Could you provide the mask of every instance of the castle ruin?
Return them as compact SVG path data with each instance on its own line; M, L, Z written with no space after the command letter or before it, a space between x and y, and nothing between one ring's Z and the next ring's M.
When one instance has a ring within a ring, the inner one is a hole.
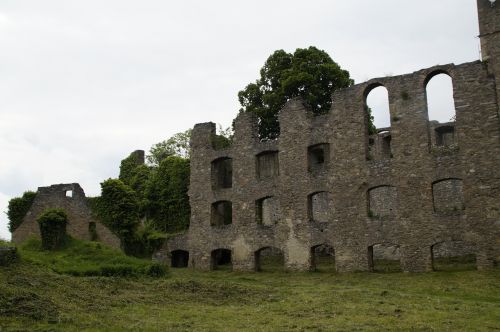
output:
M67 233L76 239L90 241L90 240L99 241L109 246L120 249L120 239L98 220L93 217L84 192L80 185L75 182L70 184L58 184L45 187L39 187L34 200L30 208L24 217L22 222L12 233L12 242L19 244L27 240L32 237L40 238L40 230L37 219L44 210L48 208L59 208L64 209L68 216Z
M243 113L236 118L234 139L231 148L220 150L214 148L215 125L211 123L196 124L192 132L191 177L189 194L192 212L189 231L169 240L158 254L170 257L173 266L187 266L203 270L213 269L223 257L232 262L233 271L258 271L262 249L275 248L283 252L285 267L290 270L304 271L314 269L314 249L321 246L333 247L337 272L371 271L376 248L392 248L399 259L402 270L408 272L430 271L433 265L433 253L456 250L475 254L477 269L491 268L499 259L500 229L500 4L494 1L478 0L482 61L460 64L440 65L400 76L378 78L335 92L330 113L314 117L300 99L290 100L279 114L280 137L272 141L259 141L258 124L253 114ZM432 77L443 73L452 77L456 120L447 124L428 121L426 86ZM367 94L377 86L385 86L389 93L391 126L368 136L368 121L365 110Z

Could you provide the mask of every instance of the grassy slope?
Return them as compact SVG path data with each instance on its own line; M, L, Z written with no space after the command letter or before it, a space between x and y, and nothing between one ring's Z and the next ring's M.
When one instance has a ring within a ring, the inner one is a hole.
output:
M439 272L422 274L376 273L335 274L330 272L300 273L271 272L251 273L235 273L223 270L205 273L182 269L174 269L168 278L151 278L79 277L57 274L42 266L24 262L7 268L0 268L0 326L5 330L47 330L63 331L100 330L112 331L131 330L228 331L236 330L249 331L292 331L313 330L317 331L392 330L430 331L437 330L495 330L500 320L500 293L499 284L500 270L487 271Z
M121 275L134 275L147 274L153 264L149 261L128 256L118 250L105 246L98 242L79 241L74 239L68 238L64 250L52 251L46 251L41 249L41 241L37 239L32 239L25 242L18 248L21 256L25 261L48 267L54 271L60 273L78 276Z

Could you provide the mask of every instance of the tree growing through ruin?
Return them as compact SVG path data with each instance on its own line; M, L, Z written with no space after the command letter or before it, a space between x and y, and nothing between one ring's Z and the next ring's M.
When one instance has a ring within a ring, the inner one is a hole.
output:
M240 111L256 113L259 121L259 135L261 139L273 139L279 137L278 113L289 99L296 97L302 97L314 114L322 114L327 113L331 105L331 95L335 90L348 87L354 83L348 71L341 68L326 52L315 47L311 46L304 49L298 48L293 54L280 50L275 51L266 61L260 72L260 77L255 83L251 83L238 93L238 98L242 107Z

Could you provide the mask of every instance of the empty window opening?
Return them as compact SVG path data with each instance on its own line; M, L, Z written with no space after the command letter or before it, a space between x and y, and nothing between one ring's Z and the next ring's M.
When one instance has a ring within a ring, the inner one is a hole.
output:
M278 223L280 219L281 215L279 200L276 197L271 196L265 197L256 201L256 223L265 226L272 226Z
M68 190L66 191L65 192L65 196L71 198L73 197L73 192L72 190Z
M455 144L455 130L454 126L443 126L435 128L435 133L436 145L439 146L451 146Z
M175 250L171 252L171 267L176 268L184 268L188 267L189 257L189 252L184 250Z
M317 192L309 195L308 200L308 209L309 217L310 221L317 222L328 222L330 213L331 205L331 194L328 192Z
M368 216L373 219L384 219L392 217L395 215L397 203L397 191L395 187L391 186L380 186L370 189L368 192Z
M443 73L439 73L435 75L431 74L426 86L427 107L429 120L434 120L443 123L453 121L455 121L455 108L453 94L453 85L451 77L447 74Z
M445 215L452 214L461 214L465 208L464 204L463 191L463 181L460 179L445 179L433 183L432 187L434 210L436 213Z
M371 136L368 141L368 160L384 160L392 158L391 143L391 135L389 130L383 130L374 135Z
M98 239L96 223L94 222L89 222L88 227L89 236L91 241L97 241Z
M257 155L257 177L260 179L267 179L277 177L279 174L279 166L278 151L267 151L261 153Z
M368 92L365 102L373 117L373 123L376 128L383 128L391 126L390 118L389 103L388 90L383 86L379 85Z
M212 183L213 189L217 189L232 188L232 158L220 158L215 160L211 164Z
M375 244L375 245L368 247L368 262L370 271L375 272L401 272L400 259L400 249L398 245L392 244Z
M219 201L212 204L211 217L211 226L222 226L232 224L232 202L228 201Z
M214 270L232 270L232 259L231 250L227 249L217 249L212 251L211 256L211 269Z
M391 136L392 135L388 134L384 136L382 136L380 141L381 143L381 159L387 159L392 158L391 145Z
M311 271L330 272L335 272L335 253L333 247L326 244L321 244L311 248Z
M451 271L476 270L476 258L474 245L461 241L447 241L435 244L431 247L433 270L438 271Z
M323 169L326 167L329 157L329 144L325 143L321 143L323 144L318 144L308 147L308 168L310 172L318 171Z
M266 247L262 248L255 252L255 271L275 272L284 271L284 256L283 252L279 249L274 247Z

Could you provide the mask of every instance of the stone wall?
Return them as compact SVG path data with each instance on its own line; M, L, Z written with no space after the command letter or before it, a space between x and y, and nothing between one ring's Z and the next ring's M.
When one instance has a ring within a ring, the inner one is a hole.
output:
M231 250L233 270L255 271L257 255L262 248L273 247L283 250L286 268L293 270L311 270L313 248L322 245L333 247L337 271L368 271L373 257L384 257L384 252L400 259L402 270L415 272L432 270L432 246L444 242L461 242L464 248L473 248L478 269L489 268L499 260L500 195L500 121L499 116L500 76L499 3L492 6L489 0L478 0L484 61L436 66L400 76L378 78L335 92L330 113L314 117L300 99L290 100L279 114L280 138L272 141L258 140L257 121L253 115L240 113L234 122L235 134L232 147L216 151L210 142L216 130L213 123L198 124L193 128L190 184L191 222L189 230L180 237L168 241L162 250L164 256L175 250L189 251L189 266L205 270L213 268L212 252L219 249ZM455 122L443 124L428 121L426 84L433 76L444 73L452 78L456 113ZM370 136L366 114L366 95L379 85L388 89L391 125ZM220 158L231 159L231 186L213 188L211 164ZM259 203L267 196L279 201L279 219L272 224L259 222ZM211 205L221 201L232 202L231 224L211 226ZM328 193L328 207L314 199L314 193Z
M115 248L120 248L120 240L106 227L101 223L93 218L87 203L84 191L77 182L70 184L59 184L46 187L39 187L35 198L31 207L24 218L22 223L12 234L12 241L18 244L31 237L40 237L39 226L37 220L38 216L47 208L61 208L65 210L68 216L67 233L74 238L87 241L92 240L92 235L91 228L95 226L95 231L97 235L97 240Z

